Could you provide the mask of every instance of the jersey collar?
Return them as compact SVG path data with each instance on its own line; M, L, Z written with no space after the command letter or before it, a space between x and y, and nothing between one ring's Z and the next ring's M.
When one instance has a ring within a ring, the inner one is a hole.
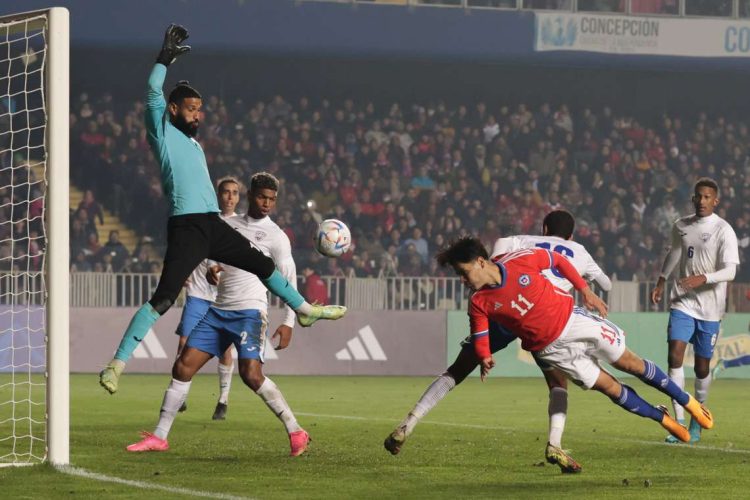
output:
M504 287L505 283L506 283L507 273L505 266L499 262L494 262L494 264L498 267L501 277L501 284L489 285L489 288L500 288Z

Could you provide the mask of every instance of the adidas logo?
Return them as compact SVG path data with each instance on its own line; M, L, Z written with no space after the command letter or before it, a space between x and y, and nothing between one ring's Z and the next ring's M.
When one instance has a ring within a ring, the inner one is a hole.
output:
M146 358L161 359L165 359L168 357L166 353L153 330L154 329L149 329L142 341L136 348L133 353L134 358L142 359Z
M386 361L387 357L380 345L371 327L368 325L359 330L358 335L348 341L346 347L335 354L337 360L353 360L362 361L367 360Z

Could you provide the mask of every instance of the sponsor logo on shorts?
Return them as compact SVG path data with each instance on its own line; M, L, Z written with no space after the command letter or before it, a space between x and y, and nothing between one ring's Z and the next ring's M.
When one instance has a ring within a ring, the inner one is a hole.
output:
M528 274L524 274L519 277L518 282L521 287L525 287L529 285L531 281L531 279Z

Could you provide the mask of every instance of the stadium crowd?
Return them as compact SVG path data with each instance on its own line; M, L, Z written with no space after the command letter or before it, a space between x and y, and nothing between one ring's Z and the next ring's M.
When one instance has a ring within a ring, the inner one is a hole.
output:
M663 115L654 120L616 112L611 108L593 109L543 103L533 109L523 102L491 108L482 102L452 107L442 103L377 106L372 102L300 99L289 103L280 95L267 102L222 101L218 96L206 96L200 138L214 179L231 174L246 183L251 173L265 169L283 180L275 219L290 237L300 269L308 265L323 275L415 276L440 274L431 257L447 240L470 232L488 244L501 235L540 232L540 221L546 212L560 207L569 210L578 218L575 239L587 247L607 273L619 280L653 280L657 275L672 223L679 215L693 212L690 202L692 184L700 175L715 177L722 189L719 213L735 227L746 260L750 241L750 134L745 123L700 112L692 116ZM130 257L114 235L101 248L92 233L102 213L97 199L149 240L163 244L166 209L155 163L145 141L142 101L119 113L110 94L95 98L82 94L75 100L71 116L73 183L86 191L85 199L71 217L72 261L75 270L150 271L159 269L142 246ZM312 234L320 217L344 219L352 230L356 250L343 259L321 259L312 249ZM737 281L750 281L749 269L741 265Z

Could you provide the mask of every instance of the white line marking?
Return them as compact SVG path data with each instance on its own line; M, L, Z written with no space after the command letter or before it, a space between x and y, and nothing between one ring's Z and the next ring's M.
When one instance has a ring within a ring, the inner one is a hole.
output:
M694 449L719 452L741 454L750 454L750 450L746 449L724 448L713 446L704 445L672 444L661 441L652 441L598 436L594 439L598 441L604 440L633 443L655 446L665 446L677 449ZM476 424L457 423L440 421L423 420L419 423L433 425L476 429L506 431L514 431L518 430L517 428ZM314 413L294 412L298 415L319 418L325 418L349 420L391 422L398 422L398 420L387 418L367 417L343 415L320 414ZM593 438L586 438L584 435L583 439L594 440Z
M185 488L168 486L139 481L124 479L93 472L81 468L70 466L58 466L57 470L65 474L81 477L98 481L116 483L143 489L156 490L174 494L195 496L196 497L212 498L224 500L251 500L247 497L242 497L214 492L207 492Z

